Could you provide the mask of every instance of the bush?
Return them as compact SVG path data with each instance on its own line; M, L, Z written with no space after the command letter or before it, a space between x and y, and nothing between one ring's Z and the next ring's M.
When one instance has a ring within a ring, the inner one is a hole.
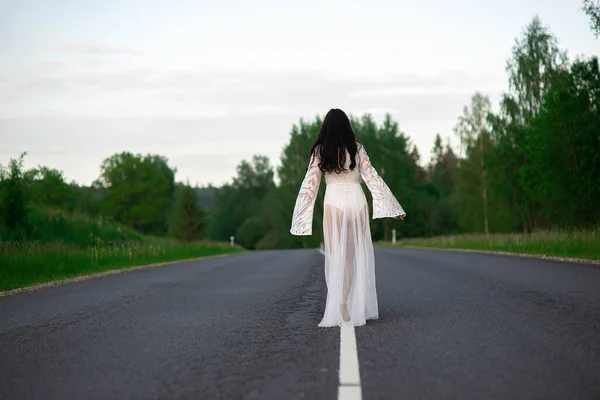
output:
M22 153L19 159L11 159L7 167L0 165L0 218L2 225L10 230L15 230L20 227L29 212L28 204L31 195L29 185L31 178L28 174L23 171L23 161L26 153Z

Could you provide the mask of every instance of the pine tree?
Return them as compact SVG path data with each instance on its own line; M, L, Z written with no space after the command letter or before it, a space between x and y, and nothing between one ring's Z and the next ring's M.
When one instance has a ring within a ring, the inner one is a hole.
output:
M201 238L203 233L205 216L203 211L198 205L194 191L189 185L186 185L181 196L178 207L176 225L174 234L175 238L185 241L193 241Z

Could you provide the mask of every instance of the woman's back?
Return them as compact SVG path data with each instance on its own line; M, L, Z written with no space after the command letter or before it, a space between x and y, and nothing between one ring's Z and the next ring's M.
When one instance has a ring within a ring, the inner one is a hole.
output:
M339 173L333 172L325 172L325 181L327 185L332 184L355 183L360 183L361 178L359 169L358 165L359 161L358 158L359 158L358 154L356 155L357 161L356 159L357 165L352 171L350 168L351 160L350 153L346 149L346 160L344 166L345 171ZM358 147L361 145L357 143Z

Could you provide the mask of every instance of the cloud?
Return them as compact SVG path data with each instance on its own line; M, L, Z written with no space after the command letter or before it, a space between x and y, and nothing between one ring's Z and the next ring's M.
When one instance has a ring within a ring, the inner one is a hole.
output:
M240 115L249 116L279 115L294 115L293 110L288 107L284 107L275 105L251 105L247 107L242 107L236 112Z
M289 139L290 128L301 119L313 119L317 113L322 116L332 107L339 107L357 116L369 113L377 120L390 113L426 159L436 132L446 136L452 135L452 125L475 90L492 91L500 89L505 79L502 75L482 75L449 71L433 75L415 73L379 75L373 77L336 74L306 70L272 72L203 66L184 68L162 68L139 59L134 62L116 62L101 64L59 60L30 65L18 70L0 69L0 139L10 156L17 156L19 147L29 147L32 161L69 170L69 177L86 184L97 177L98 166L104 158L121 151L164 154L179 168L178 179L220 184L235 175L235 167L241 159L264 153L277 165L283 147ZM50 147L65 148L73 159ZM81 169L78 162L88 163ZM7 160L7 152L1 155Z
M485 93L502 91L504 89L504 85L487 85L483 87L470 85L468 86L453 86L431 87L396 87L374 90L360 90L350 93L349 98L356 98L391 97L404 97L413 95L418 96L426 95L467 94L472 94L477 91Z
M66 149L60 146L49 146L45 148L45 152L50 153L64 153Z
M368 109L360 110L356 113L360 115L369 114L375 116L384 116L387 114L393 115L397 114L397 110L389 108L370 108L372 109Z
M236 173L236 167L242 159L250 159L254 153L267 155L274 164L278 163L282 148L289 139L289 133L295 118L276 116L250 116L223 120L196 118L71 118L20 118L0 119L0 164L4 164L11 158L17 157L24 150L28 151L27 165L46 165L54 168L58 167L66 172L69 179L88 184L98 177L98 169L103 159L113 154L125 151L144 154L160 154L167 157L171 165L178 169L177 179L203 183L208 182L219 184L230 180Z
M33 117L44 115L71 117L194 117L222 119L249 116L285 115L298 117L312 115L316 109L323 113L333 106L355 111L387 109L390 113L404 109L403 117L411 119L418 118L447 119L447 105L457 101L466 104L471 94L478 90L493 94L502 90L504 77L499 76L449 72L431 76L415 74L391 74L373 78L357 76L332 75L316 71L296 71L278 72L233 70L213 66L183 69L170 69L141 64L113 65L96 65L55 62L50 66L42 64L20 71L10 71L0 76L0 105L4 116ZM453 113L457 106L451 106Z
M103 43L80 41L69 41L51 46L52 50L59 53L93 54L100 55L136 55L140 54L138 51L130 47L124 46L119 46Z

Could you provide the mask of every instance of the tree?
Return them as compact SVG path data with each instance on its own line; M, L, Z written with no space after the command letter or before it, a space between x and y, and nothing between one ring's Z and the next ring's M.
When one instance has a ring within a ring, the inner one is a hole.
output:
M274 188L274 172L267 157L263 155L254 155L251 163L244 159L237 167L237 175L233 181L233 187L241 191L246 195L253 199L262 199L268 192Z
M257 241L267 234L268 226L263 224L260 232L256 233L256 224L250 225L246 221L250 218L254 219L266 211L263 205L264 198L275 189L274 172L267 157L262 155L254 155L251 162L244 160L237 166L237 175L231 184L225 185L216 192L217 203L211 219L211 238L218 240L228 240L231 235L238 237L242 235L245 248L255 248ZM245 234L251 229L252 234Z
M12 230L22 223L29 212L29 203L31 195L30 189L31 175L23 170L23 164L26 153L22 153L18 159L11 159L7 167L0 166L0 216L3 225Z
M205 215L203 211L199 206L193 189L188 184L179 190L179 195L177 199L177 213L172 228L172 236L180 240L190 242L201 238L205 227Z
M568 71L563 71L557 75L545 98L544 104L538 115L532 121L525 140L525 149L528 155L528 163L524 166L521 174L524 183L534 193L538 195L537 200L541 206L541 213L547 220L566 227L591 227L600 220L600 174L600 136L597 131L600 124L600 71L597 57L587 60L576 60Z
M34 178L32 185L32 200L35 204L52 206L70 209L74 208L75 193L75 189L65 181L62 171L42 166L37 169L32 171Z
M410 225L406 228L401 230L402 236L419 237L425 237L432 236L438 233L440 223L437 212L439 204L441 199L439 190L431 182L415 185L413 196L413 200L410 210Z
M471 109L465 106L463 110L463 115L459 117L455 130L456 134L460 137L461 143L466 143L467 153L468 157L472 159L468 163L460 166L469 168L468 174L477 180L473 184L481 194L482 214L482 221L485 234L489 235L488 196L488 190L486 176L486 171L484 157L484 148L488 147L490 132L488 117L491 111L491 103L488 97L476 91L471 100ZM465 178L465 170L461 168L462 173ZM469 202L460 201L466 206ZM473 167L477 171L473 175Z
M590 19L590 26L596 38L600 35L600 0L584 0L582 9Z
M241 210L242 220L243 222L237 226L236 235L243 246L250 249L255 249L257 244L268 232L270 228L267 222L266 218L272 210L264 208L264 200L269 194L275 190L274 175L274 171L267 156L260 155L254 155L251 163L244 160L240 164L237 169L238 173L236 178L234 178L233 187L238 192L238 196L244 200L237 205Z
M528 159L525 150L525 140L529 123L538 113L556 75L567 68L567 58L565 53L558 48L558 39L543 25L537 15L526 28L523 36L516 41L506 68L509 75L509 93L503 96L500 106L500 113L489 118L492 128L493 153L488 156L489 171L492 179L496 180L493 185L497 190L496 195L500 202L510 205L512 213L520 218L521 229L525 232L530 232L539 225L539 203L536 199L536 193L532 192L523 182L521 172Z
M442 142L441 136L437 133L434 143L431 160L428 169L428 177L435 186L439 188L442 197L449 197L452 192L455 171L457 162L457 158L452 149L449 142L445 146Z
M208 187L195 187L196 196L198 200L198 204L204 209L210 210L214 206L216 199L216 194L217 188L211 185L206 186Z
M412 161L416 167L416 171L415 182L419 184L425 183L427 179L427 171L420 164L421 157L415 144L410 154L410 156Z
M566 52L560 50L557 39L547 27L543 26L540 19L536 16L526 28L522 38L516 40L512 50L512 56L507 63L507 71L509 75L510 98L514 99L520 112L517 116L519 122L526 123L527 119L537 114L540 108L545 95L551 86L552 80L557 72L563 70L567 67L567 59Z
M290 138L288 143L284 148L280 159L281 163L277 171L281 186L295 186L300 184L305 175L309 160L308 158L311 147L318 135L322 121L318 115L314 122L305 122L302 118L298 124L294 124L290 133Z
M170 167L166 158L155 155L135 155L128 152L124 152L112 156L103 161L101 168L101 175L95 184L106 191L106 196L104 200L104 212L116 220L144 233L162 235L166 234L168 211L173 201L175 186L174 178L175 170Z
M216 203L210 215L210 238L219 241L229 241L230 236L235 235L237 229L242 223L246 217L244 209L240 207L244 200L238 190L234 189L231 184L225 184L216 190Z
M101 210L104 199L105 191L101 188L93 186L89 187L70 184L74 192L74 202L73 206L74 210L93 216L97 216L101 214Z
M294 236L289 233L291 219L290 212L290 207L293 207L295 200L295 194L292 192L281 187L279 187L267 194L261 202L262 207L258 216L265 222L265 232L262 236L256 243L256 249L263 249L289 248L298 246L298 237Z
M266 221L258 216L249 216L236 231L236 239L239 244L245 248L251 250L256 249L259 242L265 235L267 231Z
M431 160L428 167L428 175L429 183L436 189L420 190L436 201L429 210L428 225L429 229L426 233L427 236L447 234L458 232L458 225L452 202L452 195L454 187L457 167L457 159L449 143L444 146L440 135L437 133L434 143ZM424 188L422 181L417 183L417 187Z

